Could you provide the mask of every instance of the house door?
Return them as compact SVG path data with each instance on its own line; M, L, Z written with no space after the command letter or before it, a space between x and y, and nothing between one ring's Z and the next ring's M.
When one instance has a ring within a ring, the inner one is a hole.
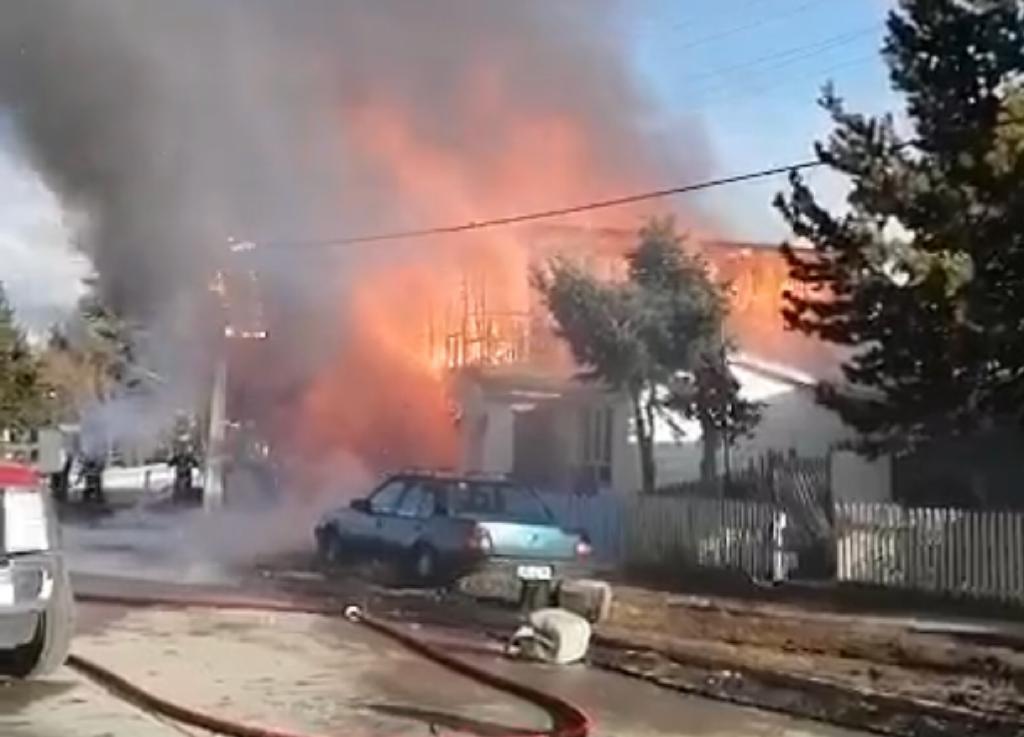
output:
M516 412L514 418L513 478L518 481L542 489L556 488L566 480L568 471L564 440L558 432L558 404L540 404L528 411Z

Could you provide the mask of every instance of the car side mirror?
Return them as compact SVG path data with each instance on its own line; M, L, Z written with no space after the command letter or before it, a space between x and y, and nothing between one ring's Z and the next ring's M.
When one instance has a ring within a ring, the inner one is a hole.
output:
M360 498L350 501L350 509L363 513L370 513L370 508L369 501L364 498Z

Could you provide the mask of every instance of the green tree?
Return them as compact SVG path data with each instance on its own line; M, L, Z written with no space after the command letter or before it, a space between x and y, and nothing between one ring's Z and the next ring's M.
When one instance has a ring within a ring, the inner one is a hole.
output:
M702 477L707 478L716 474L713 462L714 454L709 459L707 449L714 450L720 442L722 451L724 480L727 484L731 478L731 452L738 441L752 435L762 417L763 403L746 400L740 394L740 385L727 364L727 346L723 344L717 350L707 351L700 358L692 373L684 377L674 388L668 402L669 407L700 423L706 448Z
M31 351L24 333L16 323L14 311L7 299L5 291L0 283L0 430L23 430L38 426L45 420L47 407L47 388L41 383L37 360Z
M721 348L726 305L725 291L710 278L704 261L685 252L671 220L652 220L640 230L638 246L625 256L629 275L622 281L602 282L572 262L557 258L533 276L534 285L541 293L562 338L566 340L578 364L583 367L581 378L605 383L612 390L625 392L631 405L639 455L643 491L650 493L657 487L654 457L654 420L660 416L671 422L674 416L687 413L692 403L681 399L701 375L698 368ZM714 434L705 427L705 440L714 454ZM738 402L735 386L731 398Z
M79 345L87 364L93 368L96 397L102 401L108 399L111 393L120 387L134 388L140 381L131 328L128 322L115 313L96 296L90 295L82 300L79 310L83 334Z
M86 405L106 401L123 389L137 387L148 375L138 367L130 324L110 310L92 291L81 299L74 315L65 324L52 327L42 360L43 372L47 382L52 388L62 417L69 419Z
M790 191L775 201L800 243L782 246L792 278L801 288L787 291L784 317L790 327L852 349L843 367L844 382L821 384L818 398L862 432L867 447L902 446L938 436L967 432L1005 413L1019 418L1024 396L1024 241L1024 131L1007 118L1024 107L1016 87L1024 70L1024 5L1014 0L904 0L889 16L884 53L893 87L905 96L910 133L900 136L893 116L870 117L850 112L829 86L821 101L836 125L828 142L815 147L820 161L849 180L848 208L838 215L823 207L800 174L792 173Z

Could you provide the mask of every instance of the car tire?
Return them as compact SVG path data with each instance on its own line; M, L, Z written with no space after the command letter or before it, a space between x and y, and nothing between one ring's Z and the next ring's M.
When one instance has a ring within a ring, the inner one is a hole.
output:
M67 658L74 626L74 610L72 590L66 570L62 566L55 576L53 593L46 608L39 617L35 635L30 642L9 650L0 651L0 674L13 678L26 679L47 675L61 666Z
M437 551L427 543L420 543L412 548L410 559L410 572L416 583L423 584L433 583L438 580L439 562Z

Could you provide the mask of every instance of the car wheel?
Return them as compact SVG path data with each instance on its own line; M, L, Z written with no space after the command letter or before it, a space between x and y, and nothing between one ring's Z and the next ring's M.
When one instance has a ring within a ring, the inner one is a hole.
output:
M427 544L418 544L413 548L411 562L411 571L417 582L422 583L430 583L436 580L438 573L438 557L434 548Z
M73 599L70 583L66 570L62 567L55 576L54 587L50 601L39 619L34 637L30 642L6 651L0 651L0 674L10 677L23 679L46 675L60 667L67 658L74 626Z

